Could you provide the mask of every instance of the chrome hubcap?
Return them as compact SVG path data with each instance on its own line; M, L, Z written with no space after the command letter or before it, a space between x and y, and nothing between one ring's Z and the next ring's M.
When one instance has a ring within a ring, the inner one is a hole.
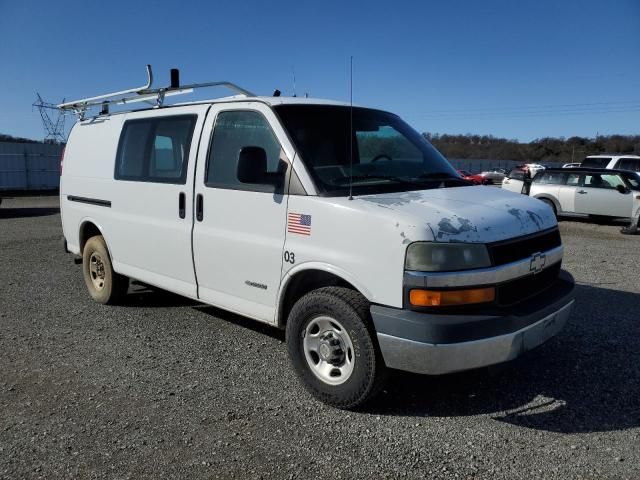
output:
M97 252L93 252L90 257L89 262L89 271L91 280L95 289L97 290L101 290L104 288L105 280L105 269L104 264L101 257Z
M303 342L303 347L306 361L314 375L324 382L331 385L338 385L344 383L352 374L355 360L353 344L345 328L336 319L326 316L320 316L311 320L304 331Z

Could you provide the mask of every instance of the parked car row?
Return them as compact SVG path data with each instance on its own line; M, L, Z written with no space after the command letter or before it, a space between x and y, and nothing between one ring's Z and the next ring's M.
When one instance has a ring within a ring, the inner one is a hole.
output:
M528 192L524 172L513 169L503 181L502 188L517 193L525 193L548 204L556 215L586 216L593 218L628 218L637 225L640 214L640 173L623 169L572 167L568 168L548 168L533 177Z

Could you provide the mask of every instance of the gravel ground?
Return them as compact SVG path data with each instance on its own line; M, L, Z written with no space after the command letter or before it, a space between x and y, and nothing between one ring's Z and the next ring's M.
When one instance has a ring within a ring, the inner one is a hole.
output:
M566 249L565 266L578 280L576 310L562 335L506 366L435 378L394 372L386 391L358 413L335 410L311 399L297 382L289 366L282 332L171 294L132 285L126 306L106 307L91 302L83 284L81 269L60 247L61 230L56 197L6 200L0 210L0 478L417 478L640 478L640 278L640 236L620 236L619 226L567 221L560 222Z

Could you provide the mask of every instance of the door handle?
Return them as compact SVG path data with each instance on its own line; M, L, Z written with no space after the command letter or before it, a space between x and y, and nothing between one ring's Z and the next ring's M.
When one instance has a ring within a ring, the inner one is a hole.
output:
M579 194L586 194L589 192L582 190L576 192Z
M180 192L179 195L179 208L178 206L179 213L179 217L184 220L186 213L186 196L184 192Z
M196 197L196 217L197 221L202 221L203 219L203 198L202 194L198 194Z

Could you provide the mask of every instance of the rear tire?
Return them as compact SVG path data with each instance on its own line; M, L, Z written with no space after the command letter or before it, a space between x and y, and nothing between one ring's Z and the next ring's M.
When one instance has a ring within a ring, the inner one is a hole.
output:
M304 386L314 397L330 405L344 409L354 408L373 398L381 389L386 378L387 370L380 352L370 318L368 301L357 291L341 287L324 287L307 294L297 301L290 312L286 328L286 339L290 358L297 375Z
M540 200L546 204L551 208L553 212L555 217L557 218L557 216L558 216L556 207L553 201L550 200L545 198L541 198Z
M103 237L99 235L90 238L86 243L83 250L83 274L86 286L92 298L97 302L103 304L111 304L118 303L126 295L129 284L129 279L115 272L112 265L110 256L105 242Z

